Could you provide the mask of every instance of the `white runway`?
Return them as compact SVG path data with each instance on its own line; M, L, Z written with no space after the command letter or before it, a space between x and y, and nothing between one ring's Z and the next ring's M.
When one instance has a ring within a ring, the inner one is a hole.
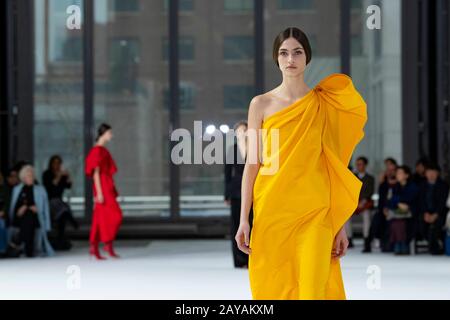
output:
M251 299L247 269L233 269L230 242L227 240L156 240L152 241L122 241L117 243L116 250L123 257L118 260L97 261L88 257L86 242L78 242L72 251L60 253L54 258L12 259L0 259L0 299L239 299ZM360 253L361 248L358 244L342 260L343 275L348 299L450 299L450 257L424 254L413 256L396 256L384 253L374 253L367 255Z

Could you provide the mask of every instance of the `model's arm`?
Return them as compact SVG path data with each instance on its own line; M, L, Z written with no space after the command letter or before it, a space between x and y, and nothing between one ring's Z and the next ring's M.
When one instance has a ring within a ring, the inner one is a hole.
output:
M250 254L249 241L250 230L249 217L250 210L253 202L253 186L260 167L259 148L259 143L260 131L263 118L263 109L261 105L261 98L258 96L253 98L249 106L247 135L248 143L247 158L244 169L242 181L241 200L240 225L237 233L235 237L239 249L245 253Z
M103 203L104 198L103 197L100 180L100 169L98 166L94 171L93 179L96 190L97 196L97 202L102 203Z

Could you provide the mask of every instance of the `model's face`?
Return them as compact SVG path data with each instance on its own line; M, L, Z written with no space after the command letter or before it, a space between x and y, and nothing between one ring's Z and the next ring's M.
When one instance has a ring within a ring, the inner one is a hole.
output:
M106 131L103 136L105 141L108 142L112 140L113 136L112 130L110 129Z
M306 68L306 55L305 51L303 47L295 38L292 37L285 40L280 47L278 53L278 61L280 69L284 75L289 76L296 76L300 74L303 74Z

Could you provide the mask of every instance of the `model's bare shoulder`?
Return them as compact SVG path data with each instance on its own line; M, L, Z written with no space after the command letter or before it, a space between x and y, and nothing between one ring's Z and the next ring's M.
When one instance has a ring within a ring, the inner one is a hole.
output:
M252 98L252 99L249 106L249 117L255 118L258 122L262 122L263 119L266 112L267 107L269 106L271 102L271 98L269 94L268 93L264 93L256 96Z

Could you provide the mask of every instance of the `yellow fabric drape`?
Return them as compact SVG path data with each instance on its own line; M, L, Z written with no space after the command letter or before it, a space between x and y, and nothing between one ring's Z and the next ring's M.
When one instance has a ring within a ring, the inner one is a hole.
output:
M346 299L339 260L331 257L331 253L335 235L356 209L362 183L348 168L349 161L356 146L364 135L363 129L367 120L367 110L365 101L356 90L350 77L344 74L334 73L322 79L307 95L265 119L262 126L262 146L265 152L261 166L255 181L253 192L253 225L250 237L249 278L253 299ZM278 139L278 147L273 147L273 139Z

